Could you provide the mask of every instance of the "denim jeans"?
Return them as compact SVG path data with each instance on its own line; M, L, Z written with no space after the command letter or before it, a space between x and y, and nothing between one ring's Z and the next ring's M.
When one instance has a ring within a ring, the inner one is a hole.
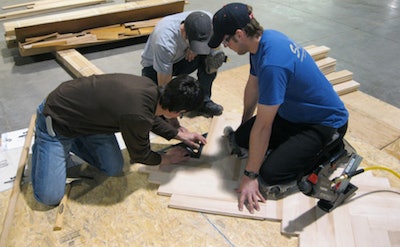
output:
M71 152L90 164L96 167L110 176L119 175L122 171L124 163L123 157L116 138L114 134L105 134L87 135L71 138L60 135L56 133L54 137L48 134L44 116L42 112L45 102L44 102L37 108L37 115L35 135L35 141L33 146L32 163L32 181L34 196L38 201L48 205L57 205L61 200L65 192L67 163L71 162L70 153Z

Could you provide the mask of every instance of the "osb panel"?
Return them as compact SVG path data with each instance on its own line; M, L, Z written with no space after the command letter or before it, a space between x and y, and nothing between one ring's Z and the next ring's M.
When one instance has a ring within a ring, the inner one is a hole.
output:
M43 206L33 200L31 186L24 186L16 211L14 223L9 236L8 246L227 246L231 245L244 246L250 242L260 246L264 244L266 235L273 237L273 242L271 246L295 246L298 241L294 238L288 238L280 235L278 222L258 221L216 216L168 208L169 197L161 197L156 194L157 186L148 183L146 175L137 172L137 166L131 166L127 164L125 168L125 176L109 178L90 168L85 168L84 173L95 177L95 181L86 180L80 184L73 185L65 214L63 229L59 231L52 231L57 209Z

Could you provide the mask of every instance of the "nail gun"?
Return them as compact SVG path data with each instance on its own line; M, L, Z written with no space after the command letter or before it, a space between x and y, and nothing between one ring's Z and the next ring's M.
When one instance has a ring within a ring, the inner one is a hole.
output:
M354 176L364 171L357 169L362 160L362 157L356 153L352 147L350 153L347 149L349 148L343 148L327 161L319 166L310 174L303 177L297 184L300 191L304 193L305 195L320 199L317 204L323 211L330 212L341 204L355 192L358 188L349 181ZM339 166L345 167L340 176L330 179L330 178L333 173ZM350 146L347 142L345 146Z

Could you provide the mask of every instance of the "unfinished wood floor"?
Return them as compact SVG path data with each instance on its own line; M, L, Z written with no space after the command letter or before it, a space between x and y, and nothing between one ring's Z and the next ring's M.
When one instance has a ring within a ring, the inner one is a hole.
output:
M109 178L85 166L82 169L84 173L94 175L95 181L87 181L72 187L62 231L52 231L57 209L40 205L33 199L31 186L23 185L8 240L7 246L400 246L400 241L400 211L399 194L387 192L373 192L384 190L399 191L400 181L387 172L368 172L354 178L352 182L360 188L353 200L328 215L315 208L316 200L298 193L279 201L268 201L262 211L254 216L236 211L235 194L231 191L236 185L235 181L240 175L240 167L244 164L225 154L223 146L218 145L218 138L209 142L210 148L203 150L209 158L213 157L219 165L214 170L212 162L195 161L182 168L171 166L161 171L154 167L143 172L142 166L125 164L125 176ZM362 167L382 165L400 172L399 164L400 154L400 110L356 90L341 96L351 114L348 134L346 138L356 149L363 158ZM225 106L224 123L237 124L237 116L241 114L243 89L248 73L248 65L219 73L213 87L213 99ZM202 204L186 205L188 210L175 209L173 204L192 203L195 199L188 199L184 193L173 193L177 189L184 190L186 186L174 187L172 183L165 182L181 178L188 182L187 173L201 170L206 174L203 180L196 175L191 175L191 180L197 181L196 186L190 188L190 192L202 193L195 198L205 199ZM209 128L219 120L214 120L197 117L182 119L182 124L192 130L204 132L216 131L215 136L219 135L221 127ZM4 218L10 191L0 193L0 219ZM217 198L212 198L206 186L210 184L220 189L211 192L217 194ZM154 139L154 148L164 147L167 143L160 139ZM169 189L161 190L169 186L173 187L172 194ZM258 218L267 220L255 220L247 217ZM218 174L223 179L215 179ZM225 216L226 212L235 216ZM175 171L182 169L182 174Z

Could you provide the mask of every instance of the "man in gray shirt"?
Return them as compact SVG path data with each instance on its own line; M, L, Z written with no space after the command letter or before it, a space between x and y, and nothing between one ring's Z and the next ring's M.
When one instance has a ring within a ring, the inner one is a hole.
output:
M171 77L182 74L189 74L197 70L197 76L204 93L204 103L198 110L199 114L209 117L221 115L223 110L222 106L211 101L211 90L212 84L216 76L216 72L210 74L206 72L205 59L211 51L207 43L212 33L212 24L211 20L212 16L210 13L202 11L193 11L180 13L168 16L159 21L149 38L142 54L142 75L150 78L159 85L163 85L171 80Z

